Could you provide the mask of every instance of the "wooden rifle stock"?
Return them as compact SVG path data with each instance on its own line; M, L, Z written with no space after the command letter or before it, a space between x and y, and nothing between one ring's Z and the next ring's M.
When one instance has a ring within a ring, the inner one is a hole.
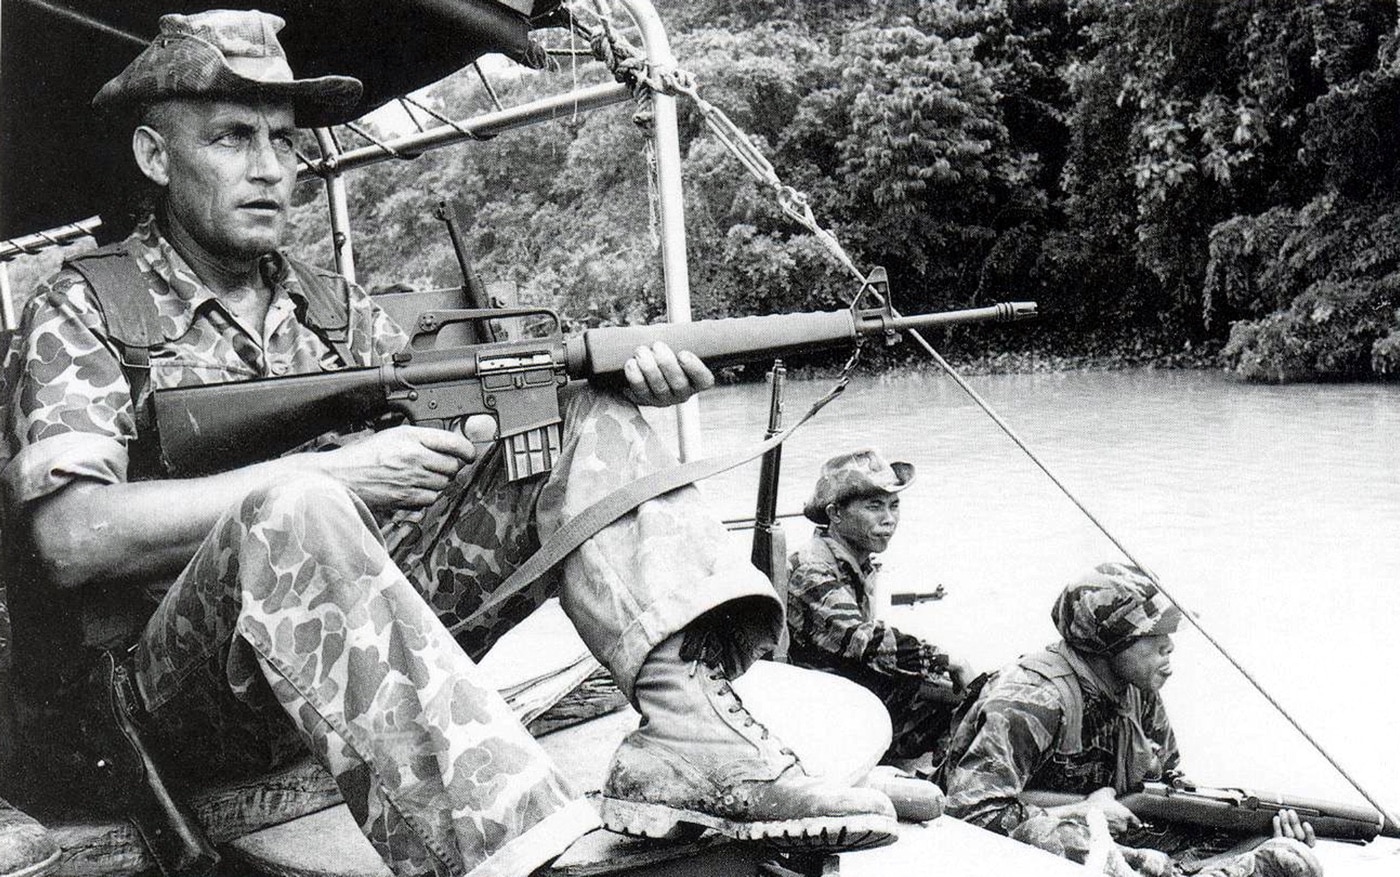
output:
M1400 829L1371 808L1323 800L1240 789L1189 788L1177 789L1162 783L1147 783L1142 791L1121 796L1117 800L1142 820L1149 822L1173 822L1202 826L1238 834L1267 835L1272 834L1272 817L1283 809L1294 809L1303 821L1310 822L1317 836L1336 839L1369 841L1378 836L1400 837ZM1083 796L1057 792L1026 790L1019 795L1021 802L1046 808L1083 801Z
M754 533L751 559L755 566L771 580L779 569L785 566L785 546L778 547L781 553L775 554L773 544L775 536L779 542L783 541L782 531L776 520L777 493L780 476L782 447L778 446L767 452L762 457L754 520ZM783 400L786 370L781 360L775 360L773 369L769 372L770 388L770 410L764 438L768 439L781 432Z
M785 532L777 520L777 504L781 465L782 446L778 445L764 453L762 457L754 520L751 561L772 583L780 599L786 604L787 565ZM778 358L769 373L770 389L770 409L764 439L771 438L781 431L786 368ZM778 660L786 660L787 636L784 629L775 656Z

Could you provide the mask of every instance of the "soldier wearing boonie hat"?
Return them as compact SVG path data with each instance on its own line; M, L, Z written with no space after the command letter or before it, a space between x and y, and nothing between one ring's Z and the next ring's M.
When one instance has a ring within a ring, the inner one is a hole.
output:
M361 82L353 77L333 75L301 79L294 76L277 36L286 24L282 17L254 10L216 10L190 15L170 14L160 17L158 36L124 70L101 88L92 101L94 108L105 113L171 98L233 98L257 102L287 101L292 105L298 127L319 127L347 122L360 115Z
M972 687L977 693L956 726L942 773L950 815L1081 862L1089 849L1088 811L1101 810L1111 827L1129 866L1153 873L1177 873L1166 852L1187 853L1190 849L1132 849L1137 818L1114 798L1140 788L1145 780L1173 780L1180 760L1174 734L1158 692L1171 674L1172 637L1183 616L1146 572L1128 563L1103 563L1064 587L1052 607L1051 618L1063 639L1041 650L1023 656ZM1248 874L1257 877L1319 875L1320 867L1303 841L1311 843L1312 829L1292 811L1283 812L1273 841L1205 873L1217 877ZM1045 809L1020 802L1019 795L1028 788L1084 795L1083 801ZM1143 836L1139 843L1163 843L1157 836Z
M915 470L912 464L905 462L887 463L874 449L866 448L834 456L824 463L812 494L804 506L803 512L806 517L820 525L829 525L827 506L839 505L854 497L897 493L908 487L914 480Z
M622 393L582 386L569 396L558 465L542 478L510 481L499 454L481 458L462 432L404 424L360 432L322 452L295 452L198 478L168 478L143 418L153 389L382 366L409 344L407 335L359 286L282 253L298 170L297 128L347 120L358 113L361 84L346 76L296 79L277 37L283 19L250 9L162 17L155 40L97 93L95 107L130 122L131 157L157 193L153 212L122 242L75 256L31 298L3 363L0 440L8 523L21 522L26 550L0 556L10 589L15 663L29 691L55 703L96 667L89 707L108 702L115 674L129 670L154 768L210 782L245 778L311 751L328 770L368 839L393 873L529 875L601 822L626 832L665 833L698 823L735 837L833 852L894 841L896 812L883 792L816 776L744 708L729 681L777 641L784 615L770 584L744 557L723 550L723 531L691 486L652 501L590 538L554 582L584 638L644 719L619 747L598 805L578 797L466 653L495 641L551 589L528 588L517 611L477 613L484 592L564 521L625 482L676 465L636 407L675 405L714 383L700 359L655 343L626 362ZM90 712L84 735L47 734L38 719L21 736L29 740L129 743L110 708ZM199 873L213 852L152 844L165 873ZM192 837L175 814L166 825L144 824L143 837ZM158 602L113 599L118 583L125 593L161 595ZM470 619L458 642L444 624ZM470 767L494 757L486 775Z
M811 495L804 506L804 515L818 525L808 545L790 557L788 592L789 659L792 663L836 673L862 685L881 698L891 716L894 734L886 758L917 761L934 759L967 669L936 646L877 619L874 603L877 565L872 556L884 550L899 525L898 495L915 481L914 465L904 462L888 462L874 449L864 448L834 456L823 464Z

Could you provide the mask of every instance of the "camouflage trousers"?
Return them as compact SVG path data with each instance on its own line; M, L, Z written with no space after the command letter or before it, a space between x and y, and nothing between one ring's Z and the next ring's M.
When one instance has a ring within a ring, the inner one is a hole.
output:
M223 517L151 617L135 650L137 682L154 727L157 745L177 772L212 780L262 772L311 750L330 772L365 835L396 874L529 874L598 823L591 804L575 797L499 695L478 683L474 662L501 633L554 593L590 648L629 695L638 670L652 647L703 613L732 600L757 597L772 609L750 614L757 640L774 638L783 621L769 584L743 560L720 550L725 533L692 486L650 501L590 539L554 573L487 615L476 611L501 581L567 519L626 481L675 462L633 405L580 388L566 395L563 455L550 476L512 485L494 454L464 473L426 513L379 525L359 499L331 480L311 476L254 493ZM455 641L445 627L460 622L467 628Z

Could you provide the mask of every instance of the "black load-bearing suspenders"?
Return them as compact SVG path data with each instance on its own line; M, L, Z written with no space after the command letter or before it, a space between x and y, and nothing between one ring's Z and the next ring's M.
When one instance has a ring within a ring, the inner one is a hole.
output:
M134 408L136 437L129 448L131 478L135 479L157 477L165 472L160 460L154 415L149 393L151 349L165 340L147 279L123 242L68 258L64 265L82 275L102 311L109 337L118 349L122 370L129 384ZM297 276L307 300L305 324L315 332L347 367L356 365L348 343L349 307L346 292L307 264L288 258L287 262Z

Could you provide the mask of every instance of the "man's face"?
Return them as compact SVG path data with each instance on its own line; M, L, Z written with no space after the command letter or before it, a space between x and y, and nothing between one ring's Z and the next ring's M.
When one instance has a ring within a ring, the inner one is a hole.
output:
M851 499L829 512L830 530L852 548L859 552L878 553L886 549L898 525L900 513L899 494L881 494Z
M1144 691L1159 691L1171 675L1170 656L1174 649L1173 641L1168 634L1140 637L1124 650L1109 658L1110 666L1119 679Z
M164 143L168 219L178 226L177 233L218 259L252 260L276 248L281 241L295 179L296 157L293 146L294 116L289 104L246 104L233 102L174 100L155 122Z

